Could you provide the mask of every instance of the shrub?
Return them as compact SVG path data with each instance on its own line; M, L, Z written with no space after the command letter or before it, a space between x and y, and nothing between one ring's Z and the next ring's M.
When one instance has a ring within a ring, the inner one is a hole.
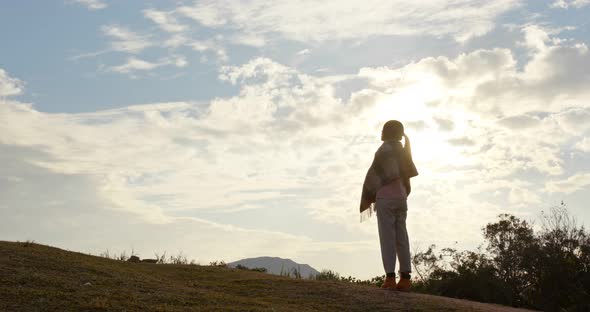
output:
M340 274L334 271L326 269L323 269L320 273L315 275L314 278L316 280L331 280L340 281L341 279Z
M242 270L246 270L265 273L267 272L267 269L263 267L249 268L243 265L239 264L235 267L238 269Z
M186 265L190 263L189 262L185 255L184 255L181 250L176 256L170 256L169 261L170 264L182 265Z
M418 291L446 296L532 308L550 311L581 311L590 309L590 236L583 227L577 226L575 219L568 214L566 207L562 205L550 208L549 213L542 215L541 230L536 233L529 223L511 215L501 214L496 222L487 224L483 229L486 246L486 253L480 250L459 252L450 248L443 249L438 255L434 250L436 246L430 246L426 252L415 252L412 258L412 263L419 279L415 284Z
M210 266L221 267L227 267L227 264L222 260L220 261L213 261L209 263Z

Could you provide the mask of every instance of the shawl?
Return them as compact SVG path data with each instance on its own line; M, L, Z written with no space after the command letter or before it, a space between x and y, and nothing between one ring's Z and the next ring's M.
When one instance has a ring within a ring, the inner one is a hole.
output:
M360 206L361 223L366 220L375 212L376 193L382 186L386 185L399 178L409 178L417 176L418 173L412 159L411 150L409 141L406 136L404 148L400 141L384 141L375 154L373 162L368 170L363 185Z

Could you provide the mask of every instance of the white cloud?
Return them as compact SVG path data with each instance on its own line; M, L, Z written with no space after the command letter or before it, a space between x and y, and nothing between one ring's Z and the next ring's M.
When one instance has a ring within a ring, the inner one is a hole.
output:
M77 3L85 6L90 10L97 10L104 9L108 7L108 5L102 1L98 0L70 0L70 2L75 3Z
M255 47L263 47L266 43L266 41L264 37L259 35L249 34L241 34L233 36L230 39L233 44L245 45Z
M233 226L191 217L167 218L166 222L158 222L160 215L144 209L133 213L120 209L109 198L110 194L97 194L95 190L102 180L79 174L60 174L30 164L24 159L46 157L31 149L0 145L0 157L4 165L0 167L0 178L10 174L18 177L19 182L0 180L0 235L5 239L12 240L33 239L37 242L83 252L99 253L108 249L111 253L129 252L132 248L143 258L152 257L154 252L176 255L179 251L203 264L216 260L229 261L266 254L293 258L300 260L313 258L326 252L339 253L363 250L369 252L367 242L340 242L316 241L304 235L294 235L283 232ZM242 244L235 245L236 237L249 237ZM330 265L328 261L316 261L313 265ZM138 219L138 214L147 219L157 217L147 222ZM36 226L27 226L25 221Z
M523 32L525 35L525 40L524 45L530 49L539 50L545 50L547 47L547 43L551 41L548 33L537 25L528 25L523 28Z
M583 7L590 4L590 0L555 0L551 5L551 7L557 8L561 8L565 9L570 7L579 8Z
M584 189L590 185L590 173L577 173L564 180L555 180L547 182L545 186L545 190L549 192L562 193L569 194Z
M131 57L127 59L126 63L116 66L109 67L108 71L116 72L125 74L130 73L137 71L150 71L156 68L169 65L173 65L177 67L184 67L188 64L185 58L180 56L172 58L166 58L162 59L157 62L151 62L139 59L135 57Z
M159 27L168 32L181 32L186 30L188 28L184 25L180 24L174 16L169 12L160 11L152 9L148 9L143 11L144 16L149 19L156 23Z
M18 79L10 77L5 70L0 68L0 98L5 97L18 95L22 93L24 83Z
M297 55L300 55L301 56L310 54L312 52L308 49L304 49L299 51L298 50Z
M261 57L240 66L224 66L219 77L240 87L239 95L229 98L218 98L204 106L197 103L177 103L132 107L126 109L93 113L53 115L37 112L29 106L8 105L0 116L12 116L7 120L1 120L0 143L39 149L50 155L51 159L30 159L32 163L57 173L94 176L99 183L97 194L108 199L113 206L129 213L147 216L150 222L172 222L170 214L178 210L202 210L231 211L268 209L268 202L288 203L306 210L318 221L344 225L351 231L367 231L357 223L358 185L377 145L379 128L383 121L398 115L402 121L418 115L427 125L413 133L415 157L422 173L416 183L415 204L431 206L430 216L421 216L421 224L431 224L441 217L454 217L450 227L440 230L439 237L451 238L460 231L477 232L484 216L491 218L498 211L490 207L488 216L470 210L477 203L468 196L482 191L475 186L461 187L457 183L477 185L483 180L488 184L528 167L544 174L559 172L559 148L524 132L516 140L483 111L474 109L469 113L463 113L479 84L504 77L504 72L514 70L509 53L503 50L478 51L451 59L427 59L400 69L381 69L380 73L403 71L405 75L376 75L370 88L352 93L349 103L335 96L335 77L321 78L303 74L292 68ZM422 91L426 86L431 87L440 107L429 107ZM442 115L453 123L446 133L437 131L435 119ZM514 190L511 198L534 202L535 198L521 188ZM158 65L136 62L119 70L152 69ZM391 91L380 77L402 77ZM413 226L422 230L417 238L426 238L434 232L411 220ZM474 143L455 145L448 142L459 137ZM457 171L463 166L484 168L468 173ZM480 80L471 70L474 66L482 70ZM284 196L291 190L298 190L297 196ZM456 208L450 216L447 210L448 205ZM367 69L361 73L368 77L373 71ZM195 189L195 181L207 181ZM528 158L533 152L544 157ZM453 71L442 70L441 63ZM33 125L23 129L22 124Z
M510 190L508 197L509 201L514 207L525 206L529 205L534 204L534 205L542 203L540 196L535 192L530 189L534 189L534 185L526 184L525 185L513 186ZM513 185L516 183L512 183Z
M219 9L215 3L210 2L208 3L202 3L197 7L193 7L185 6L178 8L178 12L183 15L198 21L203 25L209 27L214 27L223 25L228 22L222 17Z
M260 0L256 1L242 1L238 2L226 0L224 1L200 1L191 6L184 6L176 10L181 14L197 21L207 27L224 27L243 32L268 36L278 34L287 39L303 41L354 40L385 35L410 35L451 36L460 41L485 34L494 28L494 21L500 15L520 5L520 0L504 0L491 2L475 0L445 1L413 1L403 0L389 1L377 0L361 1L353 0L343 1L337 0L319 2L309 0L296 2Z
M115 25L106 25L101 28L104 34L114 39L114 40L111 44L112 49L116 51L131 53L138 53L144 50L144 49L153 45L153 43L149 40L147 36L142 36L123 27Z
M527 27L524 32L530 47L530 59L524 66L524 70L517 68L515 58L509 49L483 50L462 54L452 60L446 57L426 58L400 68L363 68L359 74L370 79L372 86L390 95L377 111L406 120L413 120L417 115L431 127L441 125L436 114L439 110L447 120L453 120L455 129L447 127L448 135L441 133L424 135L416 140L440 142L444 140L466 150L456 157L462 157L471 165L486 168L485 175L492 179L514 174L520 171L535 170L547 175L558 175L564 173L561 149L588 131L590 122L589 107L590 91L587 87L590 83L590 55L586 46L577 42L554 40L538 27ZM434 147L417 151L434 156L421 160L434 165L441 161L433 151Z
M376 241L374 224L358 224L357 207L361 181L378 145L380 128L386 119L406 120L420 177L415 178L408 222L413 240L449 240L477 236L481 226L503 211L521 215L545 200L536 190L571 192L590 184L587 173L574 175L564 181L552 181L569 174L562 151L579 142L588 116L588 55L583 44L556 40L529 41L530 57L521 68L509 49L478 50L452 57L428 57L401 67L363 68L357 75L316 77L267 58L257 58L243 64L222 66L218 78L238 88L238 94L204 103L184 102L134 106L120 109L76 114L50 114L35 110L31 105L4 101L0 107L0 147L8 150L0 155L15 162L4 166L0 188L8 194L35 193L18 188L47 183L53 186L75 179L63 189L53 190L48 201L70 209L58 212L73 223L90 224L99 229L110 218L128 225L132 240L148 249L176 242L182 247L200 239L208 242L193 250L217 257L239 257L256 252L327 255L320 251L328 247L358 261L359 256L350 249ZM284 218L289 208L295 211L291 216L303 216L306 226L321 228L321 234L311 238L267 229ZM164 65L185 66L184 59L169 58L151 62L132 57L117 70L129 73L139 70L149 71ZM325 225L336 226L353 239L337 242L323 239ZM203 214L226 214L221 221L247 210L236 226L204 220ZM350 91L350 97L337 96L338 85L359 80L367 82ZM78 219L71 219L72 211L87 199L95 204ZM4 209L0 221L9 216L13 227L27 219ZM25 197L10 201L0 195L0 207L29 203ZM239 234L251 236L246 245L236 247L230 243ZM195 43L192 48L203 51L215 50L214 43ZM144 233L162 233L162 241L146 242ZM49 177L26 177L22 173L44 171ZM240 223L251 221L255 232ZM57 200L77 201L63 206ZM92 211L98 211L103 217L95 219ZM526 179L527 175L543 178Z
M143 70L151 70L157 67L164 65L164 63L153 63L146 61L134 57L130 57L126 63L118 66L114 66L108 69L111 71L122 73L128 73L132 71Z
M583 152L590 152L590 137L584 137L574 145L575 148Z
M173 58L171 62L174 66L179 67L184 67L188 65L188 61L184 57L180 56L176 56L178 57Z
M201 52L205 52L212 51L219 60L224 62L228 60L228 56L226 51L224 47L219 43L219 39L214 40L200 41L191 41L188 45L195 51Z
M164 46L166 47L177 48L188 44L190 40L185 36L181 34L176 34L171 37L165 40L164 42Z
M398 69L382 68L365 68L360 70L360 75L370 78L374 86L393 92L403 90L414 98L444 106L461 107L473 112L487 112L490 117L500 116L506 118L537 111L558 112L571 107L588 107L588 102L584 100L590 95L590 91L587 87L590 82L590 54L585 44L570 41L566 42L557 42L542 40L534 40L529 36L531 28L535 30L536 38L542 38L548 36L538 28L527 27L526 35L530 43L530 59L524 66L524 70L519 69L512 51L505 49L482 50L460 55L453 60L446 57L426 58ZM428 94L413 94L427 88Z
M562 129L571 135L578 136L583 134L590 129L590 108L575 107L575 108L567 109L555 115L555 120L557 124Z

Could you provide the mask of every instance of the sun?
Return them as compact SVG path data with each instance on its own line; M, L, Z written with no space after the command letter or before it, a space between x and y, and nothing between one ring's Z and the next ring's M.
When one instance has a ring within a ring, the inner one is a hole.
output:
M445 105L445 100L452 96L452 91L446 87L434 76L426 74L418 74L412 77L405 77L399 86L394 86L375 103L373 114L373 124L381 126L387 121L393 119L401 121L405 126L406 132L410 137L413 155L416 162L422 165L423 170L439 170L459 166L465 166L472 163L467 152L468 146L452 143L462 138L467 139L471 133L469 120L477 119L477 116L472 116L462 108ZM441 125L441 120L446 122L447 126Z

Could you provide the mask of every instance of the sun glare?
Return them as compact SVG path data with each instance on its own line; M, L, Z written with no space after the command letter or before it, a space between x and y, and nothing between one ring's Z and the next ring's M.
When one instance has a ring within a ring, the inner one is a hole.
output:
M416 161L422 164L423 170L429 171L434 168L452 165L467 165L469 161L464 152L464 146L450 144L451 139L465 136L468 126L467 120L471 118L466 112L440 108L437 102L444 93L443 89L434 79L427 79L417 84L410 85L394 93L384 97L376 104L374 114L374 123L381 125L388 120L393 119L402 121L406 126L406 132L411 139L413 155ZM441 126L435 119L445 118L451 125L448 130Z

